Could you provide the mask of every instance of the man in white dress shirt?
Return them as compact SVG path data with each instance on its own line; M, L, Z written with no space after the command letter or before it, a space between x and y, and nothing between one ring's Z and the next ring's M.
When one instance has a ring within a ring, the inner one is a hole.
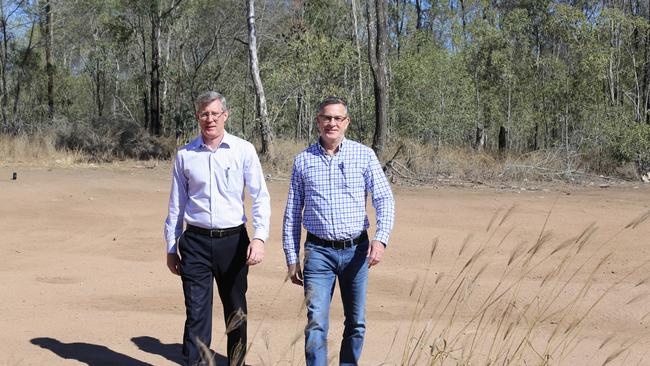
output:
M224 128L229 115L226 99L217 92L206 92L198 97L196 103L196 116L201 132L200 136L178 150L174 164L168 216L165 223L165 237L167 245L167 265L172 273L181 276L185 300L186 316L183 339L183 354L188 365L196 365L206 361L201 356L199 341L209 347L211 339L212 318L213 278L216 282L224 311L224 320L228 329L227 352L230 365L243 365L246 351L246 298L248 266L260 263L264 257L264 242L269 238L270 200L259 159L253 144L227 133ZM254 238L250 241L245 227L244 190L246 186L252 198ZM183 232L183 221L187 226Z

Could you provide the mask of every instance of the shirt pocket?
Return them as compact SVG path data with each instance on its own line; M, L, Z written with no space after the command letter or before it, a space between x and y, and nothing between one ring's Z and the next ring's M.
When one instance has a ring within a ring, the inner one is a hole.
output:
M350 196L354 198L362 198L359 196L363 196L365 191L364 168L362 165L354 164L348 164L342 169L343 187L344 191Z
M226 190L229 192L241 192L243 189L244 183L243 170L235 166L233 166L226 170Z
M243 174L243 170L235 161L229 160L222 161L216 160L217 168L215 171L217 181L222 189L227 192L241 192L243 189L244 179Z

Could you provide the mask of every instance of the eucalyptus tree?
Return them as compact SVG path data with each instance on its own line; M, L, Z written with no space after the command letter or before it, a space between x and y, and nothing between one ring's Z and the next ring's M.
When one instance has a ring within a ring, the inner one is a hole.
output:
M249 46L249 58L250 72L254 83L257 103L257 116L259 120L262 144L261 154L264 158L269 159L273 157L273 133L268 118L268 113L265 93L263 84L260 75L257 46L257 39L255 25L255 9L254 0L248 0L248 9L247 18Z
M53 35L52 2L51 0L43 0L42 9L42 19L43 21L41 27L45 41L45 56L47 80L47 85L48 119L53 119L55 110L54 107L54 67L52 59Z
M365 71L367 66L363 61L364 57L357 51L354 25L354 17L351 11L352 5L340 0L320 0L305 2L295 2L282 10L276 9L275 35L267 35L266 41L260 48L261 53L268 56L261 61L261 70L267 70L265 83L269 88L268 98L275 103L270 109L273 120L277 118L275 131L298 140L311 139L315 137L314 120L314 110L319 100L326 96L335 95L342 97L352 102L350 110L353 122L350 127L350 133L362 139L359 121L363 120L365 111L357 105L364 80L358 79L367 75Z
M6 134L12 129L11 121L8 115L8 106L10 86L9 83L9 75L11 67L10 62L11 57L9 43L15 38L14 31L14 27L11 19L16 17L25 1L13 2L0 1L0 31L1 32L0 45L0 110L2 118L2 132Z
M374 83L375 107L375 129L372 147L379 159L382 159L382 155L384 150L388 132L389 117L388 76L388 30L387 3L383 0L368 0L367 5L368 29L368 46L369 62L371 67Z

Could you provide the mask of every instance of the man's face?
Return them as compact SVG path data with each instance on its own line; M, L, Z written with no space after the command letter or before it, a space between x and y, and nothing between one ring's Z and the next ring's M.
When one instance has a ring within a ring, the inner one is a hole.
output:
M221 102L218 99L211 102L203 104L199 110L198 110L196 115L204 140L212 140L220 137L224 134L225 128L225 124L228 118L228 111L223 111Z
M323 141L327 143L332 143L340 141L344 136L346 130L349 124L349 119L347 115L345 106L341 104L329 104L322 109L317 116L317 122L320 133L320 136Z

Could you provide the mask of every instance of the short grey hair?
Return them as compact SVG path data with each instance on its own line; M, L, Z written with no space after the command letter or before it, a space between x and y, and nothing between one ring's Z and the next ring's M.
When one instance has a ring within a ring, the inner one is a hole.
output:
M199 111L202 106L210 103L216 100L220 101L222 107L222 111L228 111L228 107L226 99L223 95L217 92L211 91L207 91L198 96L195 102L195 111Z
M321 113L326 106L329 105L336 104L340 104L344 106L346 115L348 115L349 114L347 102L342 98L334 96L329 96L320 102L318 106L317 113Z

